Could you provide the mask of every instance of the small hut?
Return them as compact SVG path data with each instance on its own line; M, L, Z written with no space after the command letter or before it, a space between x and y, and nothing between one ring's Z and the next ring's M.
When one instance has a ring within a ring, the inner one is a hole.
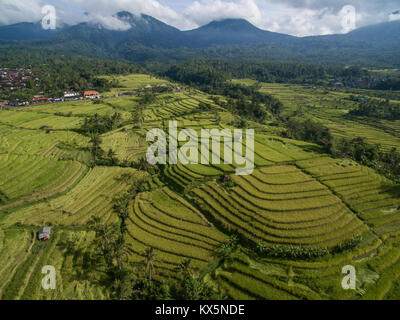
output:
M49 240L50 239L51 229L50 227L42 227L38 232L38 240L43 241Z

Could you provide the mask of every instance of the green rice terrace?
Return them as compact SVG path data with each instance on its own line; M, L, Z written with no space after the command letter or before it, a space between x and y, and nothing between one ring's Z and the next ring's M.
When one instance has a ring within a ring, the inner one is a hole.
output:
M300 85L268 83L259 83L261 92L270 94L278 98L284 103L287 108L287 112L293 114L301 116L307 115L329 127L334 135L338 137L348 137L359 136L364 138L372 144L380 144L383 150L388 150L393 147L400 148L400 120L390 121L382 119L370 119L366 117L354 117L348 113L355 108L355 102L351 100L354 96L359 95L365 98L372 94L371 90L363 90L359 89L355 91L335 88L331 90L324 88ZM233 80L233 82L248 85L254 85L256 81L248 79L241 80ZM396 99L393 103L400 103Z
M167 128L169 120L177 120L179 129L234 129L236 116L218 104L213 96L186 86L156 95L144 105L142 97L123 93L144 92L143 87L165 85L177 88L178 84L149 76L133 74L119 77L121 88L113 88L101 100L76 101L0 110L0 299L110 299L114 297L113 289L106 277L108 265L99 255L98 230L105 230L123 222L124 249L120 256L133 275L147 274L151 265L150 279L158 283L178 281L181 275L177 270L190 260L190 271L210 286L218 297L228 299L400 299L400 186L372 169L351 160L331 157L319 145L279 136L277 126L249 122L249 128L255 128L255 169L251 175L235 175L238 164L160 165L154 170L143 161L149 146L145 135L153 128ZM289 112L300 111L327 125L336 137L362 136L372 143L380 143L385 151L400 146L400 122L351 117L352 102L347 99L351 93L336 91L325 93L320 89L306 89L296 85L262 84L261 90L280 99ZM42 285L42 266L53 265L58 273L56 290L43 290ZM342 267L353 265L357 272L357 290L343 290L342 285ZM84 127L93 125L94 121L110 121L113 125L96 136ZM37 231L44 226L52 227L50 241L37 241ZM119 199L129 199L123 205L126 214L122 217L116 205ZM92 158L99 154L102 160L94 164ZM155 257L149 264L149 249ZM250 85L250 80L239 80Z

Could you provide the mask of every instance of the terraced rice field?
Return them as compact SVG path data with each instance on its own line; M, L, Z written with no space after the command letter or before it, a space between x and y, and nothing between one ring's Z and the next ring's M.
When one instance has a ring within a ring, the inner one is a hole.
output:
M60 145L71 145L76 149L81 149L87 147L88 145L89 138L71 131L56 131L52 133L48 133L44 130L17 129L0 125L0 153L11 153L21 155L35 155L40 156L45 155L54 148Z
M311 151L308 151L316 147L311 144L301 144L297 145L289 140L273 138L262 134L256 134L255 140L254 149L249 149L250 152L254 152L255 167L262 167L291 162L302 159L307 159L320 156ZM237 167L242 168L244 165L239 165L233 161L233 165L224 164L225 154L224 144L224 139L221 137L220 154L221 159L220 164L203 165L199 164L194 165L192 164L184 165L180 164L171 166L167 166L164 170L164 176L173 184L179 188L183 189L198 179L205 179L220 176L226 173L234 173ZM209 146L209 154L208 159L212 159L213 155L217 152ZM201 164L202 159L207 158L206 154L199 153L198 159ZM246 156L245 152L246 148L244 139L242 150L242 156ZM234 150L228 149L232 157L234 159ZM200 137L200 129L196 132Z
M255 243L262 241L270 243L300 245L323 246L334 246L344 239L365 233L368 229L358 217L348 210L341 200L326 187L320 183L293 166L276 166L269 168L264 168L256 171L250 176L241 177L237 176L233 177L236 186L228 192L212 181L192 191L193 200L204 210L228 230L238 233Z
M332 256L321 258L311 262L293 261L278 259L263 259L256 261L242 254L236 255L233 263L223 265L212 274L211 279L223 288L224 292L231 297L237 299L276 299L323 299L398 299L398 284L400 276L399 268L400 252L397 247L399 236L397 221L399 210L398 188L371 170L348 161L340 161L328 158L322 158L297 162L297 169L307 173L322 186L328 188L330 192L340 198L356 218L363 223L361 227L364 231L363 242L357 249ZM357 292L345 292L340 285L341 279L341 267L349 264L355 266L357 271ZM253 195L257 190L249 189ZM296 191L302 194L304 189ZM250 281L253 286L246 286ZM273 193L274 198L280 194ZM244 179L253 179L251 176Z
M157 95L155 103L145 106L143 123L139 126L131 122L131 113L140 103L140 97L108 98L97 104L89 101L80 101L0 111L0 299L110 299L110 289L103 286L105 266L96 257L93 243L94 235L87 226L92 217L99 217L102 225L121 222L113 207L113 198L147 176L140 193L130 202L125 239L128 245L128 260L132 265L143 264L146 249L153 247L156 255L153 277L157 281L177 280L176 268L187 258L191 260L191 267L205 278L222 295L236 299L398 299L400 295L400 188L372 170L347 160L328 158L317 145L278 137L275 128L255 123L255 170L250 176L238 176L234 174L238 164L224 164L225 154L221 158L221 165L167 165L160 168L160 173L151 175L131 168L90 166L89 138L75 131L84 117L97 113L105 116L120 111L124 122L122 127L101 135L103 151L112 149L119 160L135 161L145 155L148 145L145 139L147 131L156 128L168 129L168 120L177 120L179 129L190 128L199 134L201 129L231 129L233 115L213 103L208 95L195 90ZM331 93L321 98L322 92L313 93L299 86L281 85L264 85L262 90L276 93L289 108L314 104L312 115L324 122L339 115L334 105L344 97L344 93ZM291 259L260 255L255 248L261 242L270 245L288 245L319 248L327 247L331 250L328 255L313 259ZM155 85L168 82L145 75L131 75L119 78L123 87L113 89L108 95L137 90L148 84ZM341 286L342 266L351 264L357 268L357 291L344 291ZM54 265L57 271L57 289L52 291L41 290L41 268L45 265ZM388 147L397 143L386 130L391 125L383 123L381 128L360 122L353 129L366 128L365 134L372 137L377 129ZM239 234L240 241L236 249L226 259L217 254L232 234ZM40 243L35 239L37 230L46 224L53 228L51 241ZM350 250L334 251L341 244L357 235L362 235L362 241ZM200 102L209 103L213 109L210 113L198 111ZM219 181L227 175L233 184L229 187ZM208 152L212 156L212 150L199 151L199 160ZM340 134L349 135L348 123L343 122L346 129ZM49 126L54 131L48 134L41 126ZM391 124L396 134L396 124Z
M381 145L383 151L388 151L394 147L400 150L400 121L392 121L376 119L365 119L361 117L351 117L347 114L355 107L353 102L348 99L353 93L342 90L330 91L320 88L309 88L298 85L262 83L260 91L266 93L270 94L280 99L291 112L301 108L305 118L311 116L313 119L322 122L331 129L333 134L339 137L362 137L372 144L377 144ZM247 85L253 85L255 81L247 79L233 81ZM360 90L360 95L369 95L368 90Z
M111 149L116 152L116 157L123 162L125 160L132 161L145 156L148 148L148 144L144 137L134 132L132 127L130 126L123 129L119 129L115 131L110 132L102 136L102 144L101 146L103 150L107 151Z
M37 106L33 106L21 108L26 112L30 112L34 114L42 114L42 117L44 117L58 113L63 113L65 116L70 114L74 117L78 117L92 115L96 114L103 115L113 112L113 108L106 104L93 104L93 101L89 100L83 100L81 101L66 102L55 104L56 105L48 104ZM68 116L64 118L69 118Z
M0 155L0 175L5 178L0 181L0 192L2 199L0 203L0 210L12 207L26 203L38 201L65 192L77 182L84 174L87 167L78 162L68 161L58 161L48 158L27 155L21 156L13 154L7 154L5 155Z
M66 117L56 116L49 114L43 114L36 112L12 111L0 111L0 122L3 124L9 125L14 127L30 129L38 129L43 127L47 127L53 129L72 129L77 128L81 125L82 119L78 117Z
M317 164L306 161L299 163L306 171L313 175L325 185L332 189L335 193L345 201L359 217L371 226L379 234L385 234L397 229L399 223L400 203L400 189L390 181L379 175L369 168L362 167L354 163L345 161L337 161L325 158Z
M158 277L174 277L174 269L186 258L192 259L192 267L198 270L203 268L214 259L214 255L221 244L226 241L227 237L210 224L203 215L186 201L171 191L167 188L163 188L149 193L145 193L138 197L132 205L128 225L128 240L132 247L132 257L133 261L142 261L145 248L152 247L156 250L157 256L156 266L159 271Z
M126 92L130 92L133 90L137 90L143 88L148 85L156 86L157 85L165 84L169 85L170 83L168 80L161 79L144 74L131 74L133 75L113 76L114 77L106 76L103 77L109 80L113 78L117 79L122 86L119 88L114 88L106 94L114 94Z
M45 243L38 243L33 229L9 229L0 231L1 246L0 257L0 299L46 300L69 299L108 299L107 289L93 284L102 278L102 273L95 271L98 267L92 254L94 248L91 245L94 234L83 231L71 231L59 229L51 240ZM57 273L56 282L56 290L44 290L40 284L43 277L42 268L47 265L51 265L55 267ZM90 269L90 274L86 271Z
M236 254L232 263L224 265L213 273L211 279L220 286L225 294L236 299L253 300L303 300L307 299L312 300L320 300L325 298L319 293L300 283L293 282L294 275L290 276L290 267L270 263L258 264L244 255Z
M49 224L55 224L65 226L71 225L76 226L84 225L91 219L93 215L99 216L104 223L108 222L112 223L118 221L118 216L112 211L112 201L114 196L118 193L128 188L127 175L132 179L137 172L131 169L100 167L96 167L88 172L85 176L74 188L64 195L20 210L4 218L3 224L13 224L17 222L21 224L39 226Z

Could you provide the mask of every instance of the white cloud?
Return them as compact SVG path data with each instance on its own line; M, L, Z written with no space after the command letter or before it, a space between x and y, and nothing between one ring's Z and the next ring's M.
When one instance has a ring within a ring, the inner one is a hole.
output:
M128 11L134 14L144 13L183 30L192 29L210 22L227 18L243 18L263 29L300 36L337 33L341 33L343 29L340 13L341 8L347 4L355 5L357 12L357 27L390 20L400 20L400 14L389 14L398 9L398 0L290 0L154 0L0 0L0 24L9 24L26 21L33 22L42 20L41 7L48 4L56 6L57 12L57 18L60 23L74 24L85 21L92 21L111 29L128 29L128 25L114 18L113 15L119 11Z
M127 11L138 15L142 13L150 15L167 23L178 20L180 16L179 14L169 7L161 4L158 1L152 0L80 0L69 0L69 3L72 3L78 6L92 15L100 22L105 20L110 23L114 22L110 18L111 16L120 11Z
M367 0L284 0L259 0L258 2L262 12L262 17L269 17L264 19L264 23L259 26L273 31L286 33L300 36L339 33L350 31L343 28L341 10L346 5L351 5L355 7L356 11L356 25L357 27L384 22L396 17L388 17L389 13L398 8L398 0Z
M131 28L130 24L120 20L117 18L113 16L105 16L97 14L95 15L89 15L88 20L99 24L105 28L111 30L119 30L123 31L127 30Z
M0 24L6 25L11 24L18 22L37 22L42 18L41 13L42 4L36 0L0 0Z
M341 21L342 21L342 17L340 13L328 8L317 9L299 8L295 8L290 6L279 4L271 4L262 11L262 16L265 17L257 26L270 31L284 33L298 36L321 35L336 33L341 33L343 28Z
M247 20L254 24L259 24L262 19L262 15L258 6L254 0L236 0L227 1L215 0L217 1L209 0L204 0L200 1L195 1L186 8L184 15L188 21L193 21L198 26L206 24L214 20L219 20L229 18L242 18Z
M398 11L391 13L389 16L389 21L395 21L400 20L400 11Z

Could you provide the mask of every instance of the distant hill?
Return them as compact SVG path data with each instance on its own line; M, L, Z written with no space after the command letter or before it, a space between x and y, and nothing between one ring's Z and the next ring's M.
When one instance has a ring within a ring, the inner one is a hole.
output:
M395 44L400 45L400 21L393 21L391 22L383 23L376 25L368 26L357 29L344 36L345 38L358 41L362 41L378 43Z
M74 41L83 41L86 43L90 43L103 48L114 49L127 43L141 44L146 46L167 47L174 47L179 45L178 40L182 35L181 31L162 22L148 15L143 15L137 16L127 12L120 12L115 16L129 28L125 30L110 30L105 28L99 24L87 23L82 23L62 30L51 39L52 43Z
M0 42L3 46L21 49L21 46L39 49L43 48L62 53L73 53L77 54L129 60L134 62L147 63L177 61L192 58L206 58L247 59L270 61L290 61L314 63L353 64L372 66L391 66L400 67L400 21L397 21L361 28L347 34L306 37L302 38L261 30L244 19L228 19L212 22L195 30L181 31L148 15L136 15L122 10L114 16L126 27L121 30L110 30L96 23L83 23L52 31L42 30L40 24L24 23L0 27ZM6 40L32 40L24 43L11 43Z
M286 41L295 38L291 36L262 30L256 27L246 20L242 19L228 19L220 21L214 21L204 26L197 29L185 32L189 46L199 46L224 45L240 44L259 43L274 43Z
M15 25L1 26L0 29L0 39L7 40L34 40L47 39L55 35L59 30L44 30L42 27L41 22L37 23L32 23L22 22L24 23L13 24Z

